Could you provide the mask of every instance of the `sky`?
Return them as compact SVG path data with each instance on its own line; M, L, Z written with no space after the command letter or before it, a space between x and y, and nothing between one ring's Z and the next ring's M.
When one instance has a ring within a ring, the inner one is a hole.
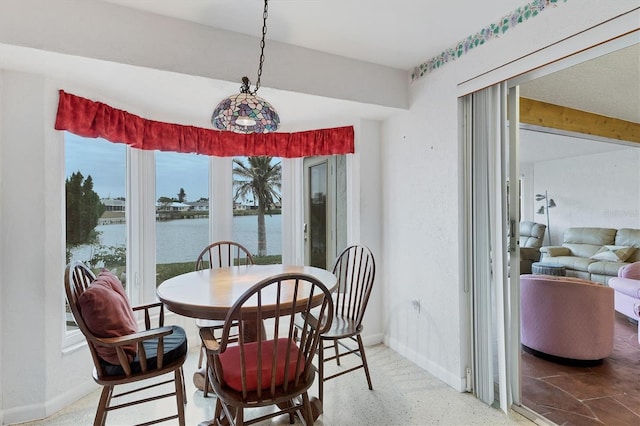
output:
M85 178L91 174L94 184L94 191L102 198L126 197L126 145L111 142L101 139L84 138L65 131L65 179L75 172L80 171ZM186 201L196 201L201 198L208 198L208 171L209 157L200 155L156 151L156 200L162 196L173 198L177 198L182 187L186 194Z

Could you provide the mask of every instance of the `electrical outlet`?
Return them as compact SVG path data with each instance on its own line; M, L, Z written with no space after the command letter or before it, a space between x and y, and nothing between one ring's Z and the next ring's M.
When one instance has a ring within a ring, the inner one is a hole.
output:
M418 313L420 313L421 305L420 300L418 299L412 299L411 302L412 308Z

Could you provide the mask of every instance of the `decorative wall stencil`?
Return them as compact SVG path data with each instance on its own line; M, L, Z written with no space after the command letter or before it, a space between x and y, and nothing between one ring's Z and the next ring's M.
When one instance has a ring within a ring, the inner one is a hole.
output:
M522 7L518 8L498 21L489 25L482 29L474 35L470 35L455 46L444 51L439 55L420 65L415 67L411 75L412 82L449 62L456 60L472 49L481 46L491 39L499 37L510 29L527 20L534 17L551 6L556 6L561 1L565 3L569 0L534 0Z

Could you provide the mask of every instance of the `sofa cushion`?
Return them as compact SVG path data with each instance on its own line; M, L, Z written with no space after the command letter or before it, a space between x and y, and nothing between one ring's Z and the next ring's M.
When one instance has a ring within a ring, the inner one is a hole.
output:
M128 299L120 280L107 270L103 270L83 293L79 296L80 311L85 322L90 331L97 337L105 338L129 335L137 332L137 323ZM102 359L112 364L119 364L115 348L100 346L96 346L96 350ZM137 346L136 343L126 346L125 351L131 363L137 353Z
M615 244L618 245L634 247L637 249L632 254L627 260L627 262L633 262L640 261L640 229L620 228L617 233L616 236Z
M546 228L546 225L530 221L521 221L519 229L519 244L521 248L540 248L542 244L543 239Z
M600 275L604 276L613 277L617 276L619 269L625 265L625 263L618 262L602 261L595 261L588 266L588 272L593 275Z
M612 228L577 227L569 228L564 232L563 245L568 244L588 244L600 247L604 245L611 245L616 244L615 238L617 230ZM628 244L619 244L622 245L630 245Z
M619 269L617 275L622 278L627 278L631 279L640 280L640 262L635 262L626 265Z
M541 252L542 252L549 254L547 255L552 257L557 256L569 256L571 255L571 251L568 247L550 246L552 247L547 247L541 248Z
M546 259L547 261L561 265L568 269L573 270L587 272L589 267L593 263L598 261L591 259L587 257L565 256L557 256L555 257Z
M605 245L598 250L596 254L589 257L592 259L605 261L618 262L623 262L627 260L636 249L634 247L613 245Z
M589 258L597 253L601 249L602 245L583 244L573 243L565 243L562 245L570 250L572 256L580 257Z

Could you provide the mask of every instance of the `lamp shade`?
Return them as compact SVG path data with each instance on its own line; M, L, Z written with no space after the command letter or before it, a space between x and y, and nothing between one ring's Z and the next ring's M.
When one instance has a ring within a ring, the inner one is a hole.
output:
M244 134L249 133L266 133L275 131L279 128L280 119L278 114L271 104L255 94L241 92L230 96L224 99L218 104L213 113L211 121L215 128L222 130L226 130Z

